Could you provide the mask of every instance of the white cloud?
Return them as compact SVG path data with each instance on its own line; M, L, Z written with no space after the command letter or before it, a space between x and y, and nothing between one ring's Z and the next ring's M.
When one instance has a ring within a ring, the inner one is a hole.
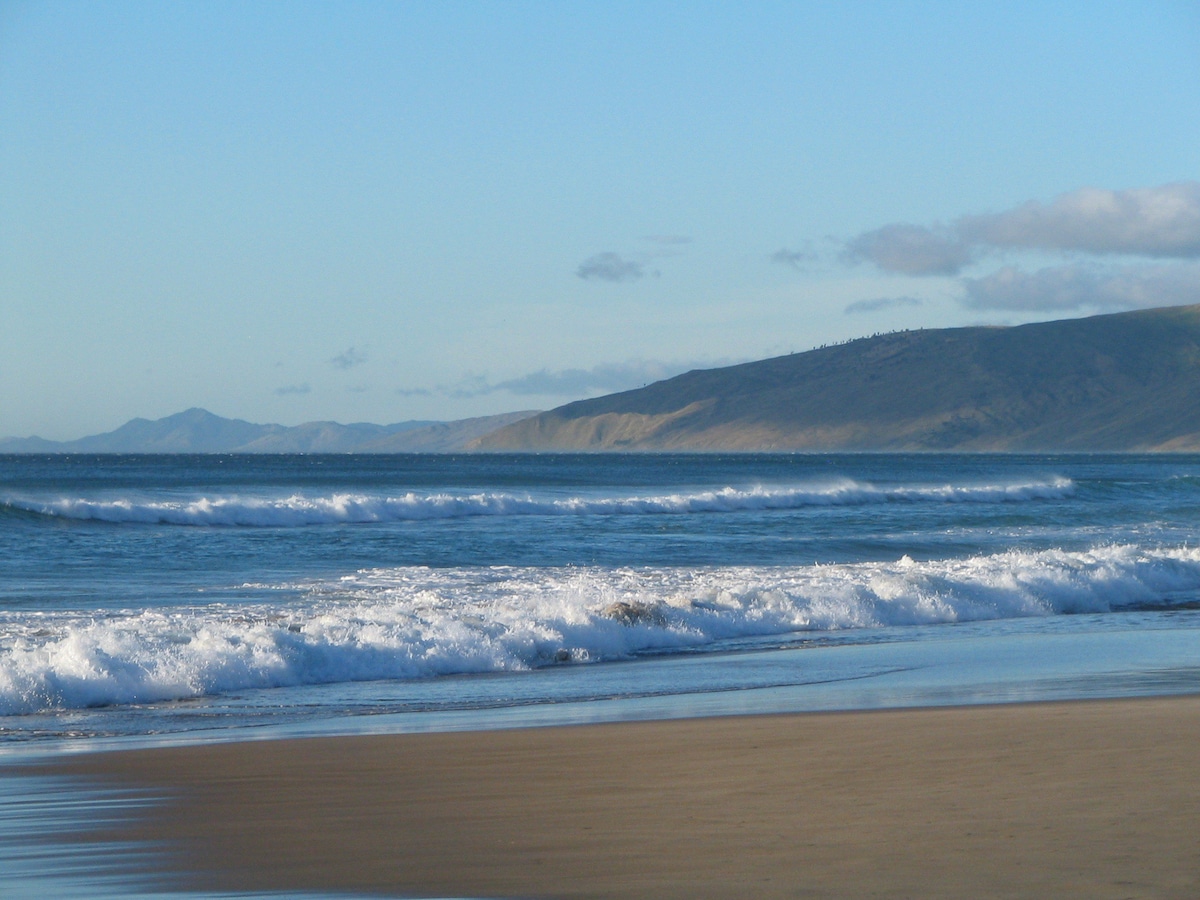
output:
M274 390L274 394L278 396L303 395L311 393L312 387L307 383L291 385L280 387Z
M976 309L1017 310L1071 310L1083 308L1120 309L1147 308L1200 303L1200 266L1190 264L1109 267L1086 265L1070 265L1045 268L1033 273L1025 273L1009 265L983 278L962 280L965 290L963 304Z
M1200 259L1200 182L1188 181L1153 187L1117 191L1087 187L1065 193L1044 204L1033 200L1001 213L963 216L947 228L933 228L907 223L894 223L863 233L845 243L843 257L851 261L870 261L884 271L910 275L955 275L987 250L1069 251L1098 255L1128 255L1155 258Z
M967 216L959 220L956 227L960 237L971 243L1003 248L1043 249L1080 251L1095 254L1125 254L1152 257L1200 258L1200 182L1190 181L1153 187L1116 191L1087 187L1061 195L1047 204L1031 201L1006 212L988 215Z

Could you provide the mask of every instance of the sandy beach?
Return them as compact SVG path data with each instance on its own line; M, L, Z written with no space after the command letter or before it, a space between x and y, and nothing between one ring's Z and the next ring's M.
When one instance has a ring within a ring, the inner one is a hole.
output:
M550 897L1200 897L1200 697L663 721L501 731L246 742L89 755L57 764L60 771L152 789L172 798L120 835L167 842L163 866L198 888L235 890L341 890L403 896Z

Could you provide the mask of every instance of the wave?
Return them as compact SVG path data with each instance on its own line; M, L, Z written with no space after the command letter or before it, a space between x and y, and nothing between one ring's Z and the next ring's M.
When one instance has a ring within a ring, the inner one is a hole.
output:
M702 649L730 639L889 626L902 626L1190 605L1200 596L1200 549L1182 547L1153 549L1120 544L1083 551L1006 552L963 559L782 567L660 568L466 568L441 570L416 567L364 570L336 580L301 584L246 586L300 591L300 598L286 603L143 610L108 614L0 613L0 715L179 699L244 689L529 669L556 663L621 659L644 653Z
M395 497L343 493L311 498L299 494L278 498L245 498L237 496L175 500L61 498L54 500L8 498L1 502L10 510L60 518L121 523L220 526L294 527L327 524L351 524L489 516L617 515L704 513L794 509L812 506L844 506L902 502L988 503L1059 499L1072 495L1075 486L1069 478L1054 478L1046 481L987 485L915 485L879 486L847 479L824 484L787 488L733 488L652 496L543 498L509 493L487 492L466 494L409 492Z

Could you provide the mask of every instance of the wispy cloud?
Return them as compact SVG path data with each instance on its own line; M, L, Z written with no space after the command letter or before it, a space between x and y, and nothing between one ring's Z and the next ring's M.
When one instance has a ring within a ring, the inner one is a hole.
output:
M498 383L494 389L521 395L570 396L623 391L668 378L687 370L692 366L646 361L637 361L617 364L602 364L588 369L542 370L523 376Z
M640 280L645 274L644 264L635 260L626 258L615 252L603 252L594 255L583 261L576 270L577 277L586 280L599 280L616 283Z
M556 370L544 369L514 378L493 382L485 376L471 375L453 384L437 386L431 389L407 388L397 392L404 396L423 396L436 395L457 399L465 399L497 393L507 393L517 396L535 396L575 398L630 390L698 368L708 368L733 364L739 360L722 360L695 362L666 362L646 360L634 360L626 362L601 364L587 369L575 368Z
M768 257L772 263L790 266L799 270L804 268L803 264L815 260L818 256L810 250L791 250L787 248L782 248Z
M662 274L658 269L649 267L655 260L681 256L686 251L682 249L693 241L686 235L667 235L644 235L641 240L654 244L655 250L624 254L612 251L607 251L595 254L581 262L576 270L577 277L586 280L597 280L615 283L636 281L648 275L658 277Z
M307 382L300 384L284 386L275 389L274 394L278 396L302 395L311 393L312 388Z
M844 314L855 314L875 312L890 308L905 306L918 306L923 303L920 299L909 296L900 297L867 299L854 302L845 307Z
M341 370L348 370L367 362L367 353L352 346L342 353L335 356L328 361L334 367Z
M469 375L452 386L440 386L436 391L454 399L468 399L493 393L498 389L491 384L485 375Z
M1074 310L1083 308L1132 309L1200 303L1200 264L1135 265L1112 267L1077 264L1045 268L1029 274L1009 265L981 279L964 279L964 305L976 309L1009 310Z

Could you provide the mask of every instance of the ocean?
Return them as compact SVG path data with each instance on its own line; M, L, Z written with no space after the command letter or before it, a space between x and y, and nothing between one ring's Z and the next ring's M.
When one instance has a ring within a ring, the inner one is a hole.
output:
M1191 456L757 455L161 456L0 457L0 745L94 746L110 741L239 739L248 729L361 731L762 710L904 705L1195 689L1200 656L1200 458Z
M1200 457L1179 455L530 455L0 456L0 758L184 742L300 735L486 728L641 718L1193 693L1200 685Z

